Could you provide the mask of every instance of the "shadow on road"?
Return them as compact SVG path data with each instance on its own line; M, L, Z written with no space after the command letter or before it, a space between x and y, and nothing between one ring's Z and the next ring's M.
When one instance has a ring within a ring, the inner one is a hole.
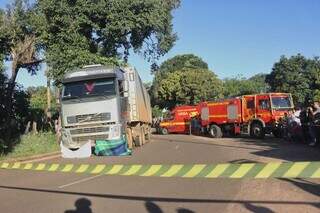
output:
M153 202L159 202L182 203L233 203L244 204L248 203L255 204L270 204L293 205L311 205L319 208L320 202L306 201L281 201L277 200L273 201L267 200L269 201L261 200L240 200L220 199L216 199L186 198L181 198L159 197L132 196L122 195L106 194L88 193L80 192L62 191L45 189L27 188L22 187L6 186L0 186L0 189L18 190L25 191L29 191L47 193L82 196L91 197L95 197L111 199L130 200L138 201Z
M300 179L281 179L279 180L285 181L291 183L296 186L305 191L309 193L317 196L320 197L320 185L309 181L308 180Z
M75 203L75 208L77 209L73 210L66 210L65 213L92 213L91 206L91 201L85 198L82 198L78 199Z
M247 147L236 146L230 145L217 144L210 142L203 142L197 141L193 142L189 141L176 140L168 139L161 138L160 140L171 142L183 143L190 144L194 144L205 145L221 147L232 148L240 149L251 150L255 150L259 151L262 150L262 149Z
M194 211L187 209L183 208L179 208L178 210L177 208L177 213L196 213Z
M258 150L250 153L259 156L267 157L277 159L289 161L320 161L320 156L319 151L320 151L318 147L311 147L305 144L301 143L295 143L289 142L271 137L267 137L264 139L238 138L238 144L248 145L252 145L260 147L264 147L264 149Z
M145 206L148 212L151 213L163 213L163 212L159 206L153 202L149 201L148 200L145 204ZM178 208L177 211L177 213L195 213L195 212L185 208Z
M145 206L148 212L151 213L163 213L163 212L160 207L156 204L152 202L149 201L145 203Z
M244 206L246 209L254 213L273 213L275 212L270 209L266 207L254 205L250 203L245 203Z

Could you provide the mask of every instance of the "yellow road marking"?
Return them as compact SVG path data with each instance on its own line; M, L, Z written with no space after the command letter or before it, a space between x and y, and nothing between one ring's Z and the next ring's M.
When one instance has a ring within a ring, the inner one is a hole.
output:
M38 164L38 165L35 170L43 170L45 168L45 164L42 163Z
M216 166L206 177L207 178L214 178L219 176L231 165L229 164L220 164Z
M247 164L243 164L229 177L234 178L241 178L256 164L252 163L245 163Z
M155 174L160 170L162 166L160 165L153 165L144 173L140 175L143 176L151 176Z
M139 169L143 166L141 165L132 165L128 171L123 174L123 175L128 176L128 175L132 175L139 171Z
M28 170L32 168L33 164L31 163L27 163L24 167L23 169Z
M2 163L1 168L8 168L9 164L10 163Z
M313 174L311 177L312 178L320 178L320 168L318 168Z
M65 165L65 167L60 171L63 172L67 172L71 171L74 165L72 164L69 164Z
M88 169L89 165L87 164L81 164L81 165L76 171L76 173L82 173L86 171Z
M49 171L56 171L58 169L59 165L60 164L52 164L48 170Z
M96 174L102 172L100 171L104 171L103 170L106 166L107 165L100 164L98 165L94 168L95 169L91 171L91 174Z
M283 177L296 177L311 163L307 162L297 162L299 163L294 163L292 167L285 173Z
M22 165L18 162L14 163L14 165L12 167L12 169L16 169L20 168L20 165Z
M206 166L205 164L198 164L194 165L191 169L191 170L188 171L183 177L193 177L199 174Z
M111 170L106 173L107 174L116 174L122 169L123 165L114 165Z
M162 177L170 177L176 174L183 166L184 165L172 165L169 170L165 172L165 173L160 176Z
M276 162L278 163L269 163L257 174L255 178L266 178L270 176L275 170L279 168L282 163L280 162Z

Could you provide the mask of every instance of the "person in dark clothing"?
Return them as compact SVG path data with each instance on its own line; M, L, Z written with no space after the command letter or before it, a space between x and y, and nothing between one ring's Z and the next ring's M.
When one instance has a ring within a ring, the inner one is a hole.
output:
M305 108L302 110L301 111L299 117L300 118L302 130L303 136L304 141L306 142L310 141L309 136L309 125L310 123L307 109Z
M319 102L314 102L313 106L308 108L308 115L310 118L310 125L309 127L310 141L309 145L311 146L315 146L317 143L318 133L317 129L318 117L319 112L320 114L320 109Z

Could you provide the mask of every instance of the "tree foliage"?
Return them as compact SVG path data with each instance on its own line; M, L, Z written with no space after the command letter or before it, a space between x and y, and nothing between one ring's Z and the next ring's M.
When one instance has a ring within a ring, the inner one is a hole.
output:
M279 92L288 92L292 93L295 103L303 105L313 100L320 100L320 61L318 57L311 59L309 59L299 54L289 58L282 56L279 61L275 63L270 74L266 77L266 82L270 84L272 91Z
M224 79L223 83L224 87L223 94L224 97L232 97L249 94L253 94L265 92L268 92L269 88L268 84L266 83L265 82L266 74L258 74L253 76L248 79L240 76L235 78L228 78Z
M131 50L144 54L146 58L153 59L163 55L169 51L173 45L176 39L176 35L173 31L172 26L172 10L178 7L180 2L179 0L150 0L146 1L136 0L98 0L94 1L78 0L62 0L58 2L54 0L39 0L38 6L44 19L44 25L42 39L46 48L46 58L48 63L51 68L51 76L58 80L65 72L71 68L93 63L112 64L117 64L119 59L126 60Z
M161 107L167 107L171 108L178 104L195 104L203 100L209 100L219 98L221 97L222 87L222 83L212 71L208 70L208 65L200 58L191 54L184 55L180 55L170 59L162 63L155 73L155 77L152 86L152 99L153 105L158 105Z
M11 67L11 79L10 77L7 93L7 97L8 107L11 108L10 106L16 78L18 73L21 68L25 68L34 75L37 70L39 63L43 62L39 57L39 52L42 46L39 44L38 37L39 36L36 25L38 18L36 11L34 6L29 4L28 1L22 0L14 0L8 7L6 11L0 10L0 54L4 55L5 59L12 62Z
M5 68L1 62L0 83L0 146L1 152L6 152L10 151L24 129L29 115L29 97L27 93L23 91L21 86L16 84L16 78L20 69L25 68L30 74L35 74L39 67L39 65L42 61L40 55L41 46L38 39L39 34L37 30L38 17L34 5L29 4L27 0L14 0L7 8L6 10L0 10L0 57L2 63L5 60L11 63L11 75L9 79L2 71Z

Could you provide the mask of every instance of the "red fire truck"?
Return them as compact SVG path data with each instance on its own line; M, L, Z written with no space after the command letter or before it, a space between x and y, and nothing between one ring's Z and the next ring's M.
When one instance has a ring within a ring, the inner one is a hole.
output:
M164 119L165 120L160 123L160 134L177 133L188 133L189 131L189 127L191 118L195 116L199 115L199 110L198 106L193 106L185 105L183 106L178 106L171 110L169 114L169 117Z
M294 108L291 94L285 93L267 93L263 94L246 95L239 97L210 102L203 102L199 104L199 109L201 116L201 125L206 128L210 136L218 138L223 136L225 134L234 135L242 133L246 133L253 137L262 138L268 133L273 133L276 137L280 135L280 131L278 127L279 119L283 117L285 113Z

